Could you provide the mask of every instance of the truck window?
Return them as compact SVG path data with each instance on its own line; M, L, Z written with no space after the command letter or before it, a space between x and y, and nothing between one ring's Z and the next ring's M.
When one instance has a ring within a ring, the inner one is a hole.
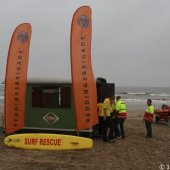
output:
M45 87L40 86L42 87L32 87L32 107L35 108L70 108L71 104L71 87L67 86L54 86L50 87L44 86Z

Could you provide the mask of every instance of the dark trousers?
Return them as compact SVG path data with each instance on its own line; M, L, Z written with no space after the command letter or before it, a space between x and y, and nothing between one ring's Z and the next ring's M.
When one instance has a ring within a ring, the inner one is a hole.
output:
M124 125L125 119L121 118L118 118L118 128L120 128L120 134L122 137L123 139L125 137L124 132Z
M102 135L103 133L103 127L104 117L102 116L98 116L99 121L98 128L98 135Z
M146 136L150 138L152 137L152 122L145 121L146 131L147 129L147 135Z
M108 137L110 141L112 138L113 140L113 125L111 116L106 116L106 120L104 120L103 125L103 141L108 141ZM107 136L108 132L109 129L109 136Z
M120 136L120 132L118 126L118 118L114 118L113 121L114 130L113 135L116 137Z

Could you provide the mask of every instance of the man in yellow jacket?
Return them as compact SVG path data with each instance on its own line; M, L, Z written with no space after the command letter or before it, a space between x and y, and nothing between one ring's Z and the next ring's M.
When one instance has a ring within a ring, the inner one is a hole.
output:
M151 99L147 99L147 109L145 111L144 118L143 118L145 122L146 129L147 131L146 138L152 138L152 125L154 114L154 110L155 110L153 105L152 104L152 100Z
M118 126L118 115L116 109L116 104L114 100L114 98L112 98L111 101L111 114L113 126L111 129L113 132L113 136L117 138L118 137L120 136L120 132ZM112 129L113 127L113 131Z
M100 103L97 104L97 109L99 122L97 126L98 134L99 136L103 134L103 124L104 120L103 109L103 103L98 102Z
M127 114L126 105L124 101L122 100L120 96L117 96L116 99L117 103L116 101L116 109L118 116L118 126L120 129L120 133L122 133L118 136L123 138L125 137L124 130L124 124L126 117L127 119Z
M105 99L103 103L103 114L104 118L103 127L103 141L106 142L114 142L113 139L113 126L111 114L111 105L110 100L111 102L111 96L110 96L106 98ZM108 133L108 129L109 131L109 136Z

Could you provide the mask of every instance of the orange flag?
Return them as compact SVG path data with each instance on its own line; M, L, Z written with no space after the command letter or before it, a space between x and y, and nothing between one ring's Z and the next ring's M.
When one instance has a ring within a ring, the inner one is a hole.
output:
M25 101L26 95L27 74L28 62L29 53L29 49L31 34L31 25L27 23L23 23L16 28L11 39L10 45L8 53L7 65L6 66L5 88L5 101L4 105L5 119L5 131L7 134L12 133L23 128L24 126Z
M91 34L92 30L91 11L90 7L86 6L85 6L78 8L74 15L72 20L71 31L71 65L72 83L73 89L74 105L76 117L76 127L78 131L81 130L92 127L93 126L98 123L97 108L97 101L96 82L93 74L91 62Z

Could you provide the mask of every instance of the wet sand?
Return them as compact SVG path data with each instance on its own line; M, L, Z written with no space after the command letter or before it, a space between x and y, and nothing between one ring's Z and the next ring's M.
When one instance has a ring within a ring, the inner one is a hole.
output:
M0 170L41 170L114 170L112 169L121 170L157 170L161 164L167 165L168 163L170 166L170 128L165 124L153 124L153 139L145 139L145 134L146 132L144 124L142 120L143 115L143 111L129 111L128 118L125 123L126 139L115 139L115 143L105 143L100 139L94 139L94 147L91 149L82 150L62 151L50 151L28 150L9 148L3 144L3 140L5 136L1 132L0 139ZM2 115L0 113L0 118Z

